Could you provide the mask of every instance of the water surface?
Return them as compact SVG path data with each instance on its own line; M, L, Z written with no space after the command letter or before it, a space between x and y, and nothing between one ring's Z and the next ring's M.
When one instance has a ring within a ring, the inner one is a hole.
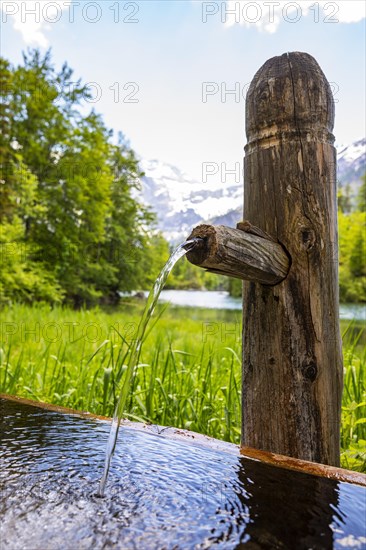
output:
M188 306L200 308L215 309L242 310L242 299L233 297L226 291L211 291L189 290L163 290L160 295L160 302L169 302L173 305L182 306ZM340 304L340 319L366 321L366 304ZM131 293L121 293L122 296L127 296ZM143 292L147 296L148 292Z
M61 414L1 399L0 404L2 415L2 438L0 484L1 534L2 547L9 549L94 549L112 548L145 550L162 549L246 548L251 549L323 549L366 548L366 536L364 524L366 504L366 488L274 467L242 457L239 453L218 452L202 445L173 440L124 427L120 431L105 498L97 498L98 483L103 469L104 453L111 423Z

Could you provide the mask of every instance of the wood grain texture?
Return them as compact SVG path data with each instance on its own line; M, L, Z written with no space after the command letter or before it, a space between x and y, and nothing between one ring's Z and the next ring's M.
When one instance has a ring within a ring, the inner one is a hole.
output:
M188 240L197 237L202 238L202 244L196 246L187 253L187 259L192 263L206 269L208 271L241 279L252 280L269 285L277 284L285 278L289 269L289 258L281 246L268 237L249 233L245 230L235 229L220 225L216 226L204 224L194 228Z
M270 59L257 72L249 88L246 101L246 120L247 142L245 150L244 218L278 240L291 257L291 267L286 280L272 287L252 282L243 282L243 396L242 445L301 459L338 466L340 451L340 417L343 369L339 325L337 245L336 170L336 154L333 145L334 104L329 84L316 61L308 54L295 52Z

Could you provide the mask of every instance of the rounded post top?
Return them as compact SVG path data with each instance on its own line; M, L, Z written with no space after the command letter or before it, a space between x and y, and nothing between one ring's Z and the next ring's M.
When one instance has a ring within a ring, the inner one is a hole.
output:
M330 85L316 60L310 54L299 52L290 52L267 60L254 76L247 93L246 100L246 131L248 142L280 134L284 132L314 134L325 133L327 141L333 142L334 138L331 133L334 125L334 102Z

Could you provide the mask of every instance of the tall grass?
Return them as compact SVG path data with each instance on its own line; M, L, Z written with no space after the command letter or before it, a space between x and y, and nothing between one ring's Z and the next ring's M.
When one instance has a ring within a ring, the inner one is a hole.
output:
M112 417L128 362L132 341L135 336L141 310L138 306L126 306L117 311L108 312L97 309L77 312L60 308L50 309L47 305L31 307L16 305L3 311L0 357L0 391ZM125 416L131 419L184 428L236 443L240 441L240 367L241 343L240 312L169 308L145 338L139 363L133 372L132 389L127 401ZM343 398L341 440L342 466L366 472L366 354L360 340L365 338L364 328L358 324L347 328L343 325L345 378Z
M343 335L344 349L344 386L342 404L341 441L342 457L342 466L346 468L353 469L366 473L366 347L359 345L360 340L363 335L362 331L352 334L352 324L346 328Z

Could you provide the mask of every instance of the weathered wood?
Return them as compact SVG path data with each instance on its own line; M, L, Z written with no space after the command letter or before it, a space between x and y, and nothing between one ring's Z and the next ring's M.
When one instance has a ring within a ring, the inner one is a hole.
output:
M248 220L244 220L242 221L237 223L236 225L237 229L239 229L248 233L262 237L266 239L268 239L274 242L277 242L274 238L264 231L257 227L252 225Z
M242 229L235 229L224 226L200 225L194 229L188 239L189 240L195 237L200 237L203 241L187 253L187 259L192 263L213 272L241 279L258 281L264 284L270 285L277 284L285 278L289 269L289 258L281 245L275 242L271 237L260 231L261 236L252 232L256 229L242 221L241 225ZM248 228L252 233L247 232Z
M334 105L330 87L317 62L308 54L294 52L270 59L259 69L248 90L246 102L246 129L248 142L245 149L244 217L264 231L275 237L290 255L292 263L288 276L277 286L266 286L253 282L243 282L243 397L242 444L267 451L335 466L339 465L340 443L340 420L342 381L342 362L338 304L336 173L336 155L333 141Z

